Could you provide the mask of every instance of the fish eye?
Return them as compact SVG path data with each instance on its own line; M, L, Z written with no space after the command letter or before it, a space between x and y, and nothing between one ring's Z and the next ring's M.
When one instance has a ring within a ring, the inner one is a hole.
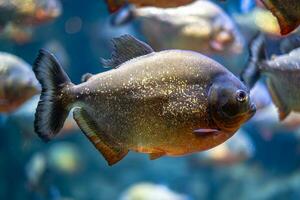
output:
M248 99L248 94L243 90L238 90L236 93L236 99L237 101L242 103L243 102L247 101Z

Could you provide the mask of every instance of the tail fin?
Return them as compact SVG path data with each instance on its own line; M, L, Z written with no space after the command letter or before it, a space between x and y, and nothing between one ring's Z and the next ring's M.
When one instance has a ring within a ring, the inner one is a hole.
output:
M38 80L42 86L42 91L39 103L36 112L34 125L35 131L44 141L48 141L52 139L60 130L63 126L64 122L68 115L69 111L65 102L66 98L64 93L62 92L65 87L72 84L70 80L54 56L50 53L44 50L40 50L38 55L33 66L33 70Z
M260 74L259 63L263 61L267 58L265 50L264 37L264 36L261 32L254 37L250 43L250 48L249 57L247 65L241 74L241 80L251 89L255 84L260 77Z

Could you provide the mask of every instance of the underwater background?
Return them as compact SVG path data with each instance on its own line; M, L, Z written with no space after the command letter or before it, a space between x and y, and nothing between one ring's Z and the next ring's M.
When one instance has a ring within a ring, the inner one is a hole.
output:
M45 143L33 132L34 113L39 97L33 97L13 113L0 115L0 199L23 200L104 200L124 199L133 200L173 200L181 199L194 200L228 200L232 199L245 200L300 200L300 129L294 125L288 126L278 125L275 120L277 113L273 114L269 110L246 123L225 145L214 152L202 152L180 157L164 157L151 161L146 154L131 152L120 162L112 167L108 166L104 159L77 127L71 119L66 130L61 136L50 142ZM0 38L0 51L11 53L32 64L39 49L44 48L49 49L55 54L74 83L80 83L82 75L88 72L94 74L109 70L101 66L99 58L109 58L111 51L110 39L123 34L131 34L142 40L147 42L147 38L140 32L141 24L136 21L114 28L110 23L110 15L104 1L98 0L83 1L79 0L61 0L63 10L61 15L53 21L34 27L34 32L31 40L21 44L5 38ZM247 30L247 20L241 17L249 15L255 8L255 2L231 0L226 3L214 1L219 5L234 19L244 38L243 52L233 58L221 57L213 55L207 55L214 58L238 75L242 71L248 57L248 44L258 28L251 27ZM279 53L278 37L268 37L269 54ZM254 95L260 92L264 94L265 90L258 89ZM270 98L266 95L263 100Z

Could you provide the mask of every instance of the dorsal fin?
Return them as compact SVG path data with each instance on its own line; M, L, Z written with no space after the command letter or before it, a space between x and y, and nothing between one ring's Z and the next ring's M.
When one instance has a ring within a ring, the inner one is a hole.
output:
M101 63L104 65L102 66L116 68L121 64L129 60L145 55L146 55L151 53L155 51L147 44L141 41L130 35L124 35L117 38L112 39L113 49L112 56L111 54L111 59L101 59Z

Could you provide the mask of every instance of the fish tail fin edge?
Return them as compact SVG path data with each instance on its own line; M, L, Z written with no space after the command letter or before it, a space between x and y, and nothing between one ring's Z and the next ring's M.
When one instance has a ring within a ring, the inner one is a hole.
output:
M57 135L62 128L70 110L68 105L65 104L71 103L67 93L65 90L68 87L73 85L69 78L60 65L54 56L54 55L45 50L40 50L38 55L33 65L33 70L38 80L42 86L42 90L39 103L36 110L35 117L34 125L35 131L42 140L46 142L50 141L53 137Z
M240 77L241 75L241 79L250 89L253 87L260 77L261 73L261 68L262 62L263 64L267 57L265 49L265 37L263 33L259 33L255 35L250 43L249 50L249 58L246 66L242 71Z

